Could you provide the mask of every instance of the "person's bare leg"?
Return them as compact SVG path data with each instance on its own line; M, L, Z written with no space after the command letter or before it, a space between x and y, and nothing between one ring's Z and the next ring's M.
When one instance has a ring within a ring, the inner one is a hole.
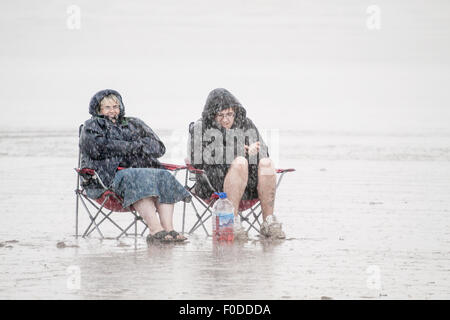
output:
M241 199L247 185L248 177L248 164L247 160L243 157L236 157L233 161L226 175L224 182L224 190L227 194L227 198L231 201L235 209L234 214L236 217L238 214L238 210Z
M165 231L169 232L174 230L173 224L173 220L174 204L166 204L157 202L156 205L157 210L160 218L161 224ZM179 233L176 238L180 240L183 239L188 239Z
M267 216L273 215L274 211L274 206L276 191L276 174L274 164L272 160L268 158L264 158L259 161L258 168L258 184L257 188L263 214L263 221L265 221Z
M159 215L162 227L165 229L163 230L169 231L173 230L173 220L174 204L162 204L158 202L156 204L157 211Z
M162 226L160 221L156 212L155 200L151 197L147 197L138 201L133 204L133 206L146 223L149 229L149 233L152 235L164 230L163 226ZM171 236L166 236L166 239L171 239Z

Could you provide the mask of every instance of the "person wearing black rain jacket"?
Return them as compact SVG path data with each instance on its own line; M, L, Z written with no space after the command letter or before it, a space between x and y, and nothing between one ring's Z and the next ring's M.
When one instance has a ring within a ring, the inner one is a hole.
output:
M171 173L163 169L157 158L163 156L166 150L163 143L150 127L141 120L133 117L125 117L125 110L121 95L115 90L108 89L97 92L92 98L89 105L89 113L93 116L84 123L80 137L81 159L81 167L96 170L104 185L122 198L124 208L132 205L147 224L149 229L148 241L183 241L187 239L173 229L173 219L174 203L182 200L188 202L191 198L190 194L175 178ZM83 185L88 196L95 199L101 196L105 190L96 180L92 179Z
M276 220L274 213L274 205L276 190L276 173L273 161L269 157L268 148L255 125L247 116L247 112L234 95L224 88L218 88L211 91L208 96L203 110L201 119L190 125L190 137L188 145L188 161L196 168L205 170L209 182L198 174L195 192L200 198L208 199L213 192L226 192L235 209L236 228L235 233L240 238L247 239L247 235L239 221L238 208L241 200L260 199L264 219L260 232L267 237L285 238L281 223Z

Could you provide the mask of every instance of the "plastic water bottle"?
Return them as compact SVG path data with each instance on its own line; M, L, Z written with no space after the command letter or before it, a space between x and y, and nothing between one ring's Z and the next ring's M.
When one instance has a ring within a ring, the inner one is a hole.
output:
M218 241L234 241L234 208L231 202L227 198L227 194L224 192L221 193L214 193L219 196L219 198L214 205L213 209L212 222L212 230L213 240Z

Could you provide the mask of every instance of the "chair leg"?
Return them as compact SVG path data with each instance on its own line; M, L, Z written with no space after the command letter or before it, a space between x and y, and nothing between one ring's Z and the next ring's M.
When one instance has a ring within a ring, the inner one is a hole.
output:
M197 229L201 226L202 226L207 236L209 236L209 234L204 224L211 216L212 214L210 213L203 221L203 217L209 212L210 212L210 206L206 207L205 205L205 210L202 215L199 214L195 206L192 201L192 205L196 214L198 220L196 222L189 232L189 234L191 234Z
M126 228L122 230L122 231L116 239L118 239L124 235L126 236L130 235L134 235L136 238L138 235L143 236L145 232L148 227L146 223L143 221L142 217L137 214L136 212L132 212L133 216L134 214L134 219L132 223ZM144 230L139 234L138 233L137 228L138 221L140 221L142 222L144 226ZM134 224L135 230L134 234L128 234L127 232Z
M141 216L137 216L137 219L144 225L144 229L143 230L140 234L142 236L143 236L148 227L147 224L146 224Z
M255 223L258 223L260 227L262 225L260 224L259 220L259 216L260 217L262 213L261 209L260 211L257 215L255 211L259 206L260 208L260 203L253 208L249 208L250 212L248 214L244 215L244 213L240 211L239 210L239 214L241 218L241 220L246 222L249 226L246 231L249 232L252 228L258 232L258 233L262 233L260 231L260 228L258 229L255 225ZM252 214L253 216L253 222L251 222L250 223L249 218Z
M78 219L79 203L79 199L80 195L78 194L79 190L77 190L79 189L75 190L76 196L76 210L75 233L75 237L78 238Z
M135 220L135 237L139 236L143 236L147 228L147 224L145 223L143 219L136 211L132 211L133 216L134 214ZM143 224L144 228L142 232L140 233L138 233L138 226L137 226L139 221Z
M83 201L81 201L87 212L91 220L91 222L90 224L83 235L83 239L86 235L86 234L92 225L93 223L96 230L97 230L103 240L104 237L100 230L99 229L98 225L95 223L95 219L96 219L99 213L98 211L96 215L95 214L95 218L93 218L90 212L85 203L83 198L80 199Z
M93 221L95 225L95 221L100 213L104 216L96 226L97 230L99 226L107 219L123 233L124 229L123 229L113 220L110 217L114 211L111 210L107 215L103 211L103 207L106 200L105 198L105 200L100 207L99 207L88 198L89 199L87 199L92 206L98 210L96 215L94 219L86 230L85 234L82 236L84 237L88 236L92 233L93 229L89 230L92 224ZM90 211L86 209L88 212ZM102 234L102 238L104 238ZM92 221L92 216L91 219Z
M184 234L185 222L186 204L185 200L184 202L183 200L183 209L182 226L182 234ZM187 185L189 171L187 170L186 169L185 176L185 187L189 192L189 187Z
M147 226L146 224L145 227L141 234L139 235L143 236L148 227Z
M107 214L104 213L102 209L103 209L103 204L99 207L94 204L90 199L88 199L92 206L94 206L97 210L98 208L98 212L102 214L104 217L100 222L98 225L99 225L104 222L103 221L107 219L120 230L123 231L123 229L114 221L110 218L110 216L113 212L112 210ZM106 202L106 199L105 200Z
M93 217L91 215L90 217L91 221L89 225L84 232L82 236L84 238L88 236L92 231L97 230L102 238L104 238L104 237L100 231L99 228L99 224L96 224L95 222L96 218L97 220L98 212L97 215Z
M209 234L204 224L211 216L212 218L212 213L211 209L215 202L215 200L211 201L208 205L205 205L203 201L198 197L194 195L195 197L203 207L205 209L202 215L200 216L197 211L193 203L192 204L196 213L198 219L196 223L192 228L190 232L190 233L195 231L199 226L198 223L200 223L204 230L208 237L209 235ZM206 213L210 213L209 214L203 221L203 218Z
M186 206L186 202L183 201L183 210L182 225L182 234L184 234L185 224L185 220Z
M241 216L243 221L247 222L248 226L249 225L246 231L249 232L252 228L259 233L260 233L260 230L259 230L254 226L255 220L253 220L252 224L247 217L251 215L251 211L245 218L242 214Z
M135 225L136 221L135 219L129 226L122 231L122 233L120 233L118 237L115 238L118 239L124 235L124 234L127 235L127 233L126 233L133 225L134 223Z
M95 205L93 203L89 198L86 198L87 201L97 209L97 214L96 212L94 219L91 215L90 212L87 207L82 198L83 205L84 205L89 216L90 216L91 222L87 228L83 235L83 238L89 235L93 230L94 229L90 230L90 229L93 223L103 240L104 237L100 231L99 228L104 219L102 220L97 224L96 225L95 221L100 213L104 214L102 210L104 205L106 201L106 199L105 199L100 207L98 207Z
M109 196L104 199L99 207L93 200L82 194L78 188L75 192L77 197L76 202L76 218L75 233L77 237L79 233L79 202L80 200L86 211L90 220L90 223L84 231L82 235L83 238L88 237L95 229L103 240L105 238L103 234L100 229L101 224L106 220L109 220L115 227L119 229L121 233L115 238L118 239L124 235L133 235L133 233L128 233L128 230L134 225L134 237L143 236L146 231L148 227L144 220L139 215L132 207L130 211L134 216L133 222L124 229L119 225L110 217L115 211L111 210L107 213L103 210L106 209L104 206ZM140 220L144 227L142 232L138 234L139 224L138 220ZM96 212L92 209L94 208L97 210ZM90 205L89 207L88 202Z
M98 224L98 226L99 226L107 219L113 223L118 229L122 231L123 229L114 222L109 216L112 215L113 211L112 210L107 214L106 214L102 211L98 213L100 214L101 212L104 216L100 221ZM86 235L89 236L90 234L93 230L92 230Z
M251 228L255 229L258 233L262 233L261 232L260 228L258 228L254 226L255 222L257 222L260 226L259 219L259 218L261 214L261 212L256 215L257 214L252 215L254 216L254 219L252 223L249 228L249 229Z
M250 225L249 229L248 230L251 228L255 229L258 233L261 233L260 228L259 229L254 226L254 225L256 222L261 226L260 222L259 221L259 217L260 217L262 213L261 209L260 211L257 215L255 211L254 211L259 205L258 206L254 208L250 208L251 212L252 213L253 213L254 220L253 221Z

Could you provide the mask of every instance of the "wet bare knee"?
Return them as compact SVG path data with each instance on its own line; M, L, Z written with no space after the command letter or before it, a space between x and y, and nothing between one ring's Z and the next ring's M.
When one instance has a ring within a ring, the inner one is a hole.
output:
M231 164L231 168L232 167L240 171L247 171L248 169L248 162L244 157L238 156L240 157L235 158Z
M273 162L270 158L264 158L260 160L258 166L258 170L260 175L275 175L275 166Z

